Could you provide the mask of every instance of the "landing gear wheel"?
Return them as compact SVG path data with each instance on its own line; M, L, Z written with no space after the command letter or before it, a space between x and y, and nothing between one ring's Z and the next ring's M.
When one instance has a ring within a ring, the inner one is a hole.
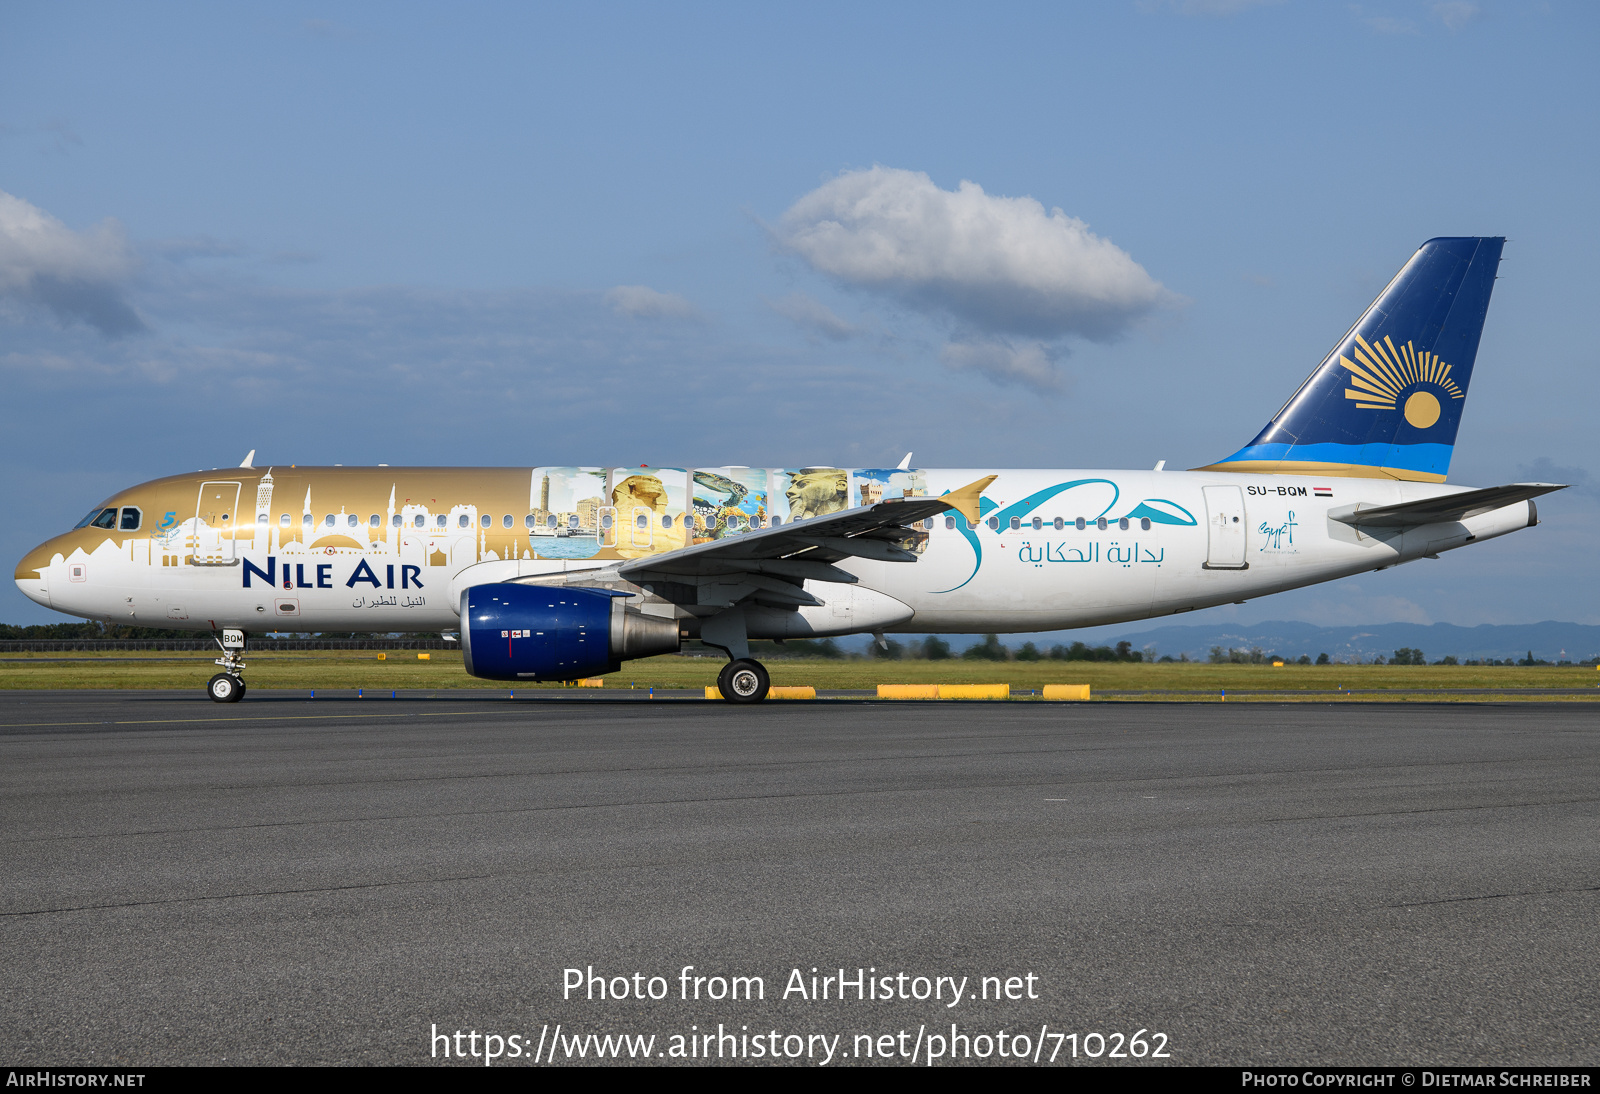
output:
M770 688L770 678L766 669L757 661L745 659L730 661L722 670L718 679L718 688L724 700L735 703L754 703L764 700Z
M218 673L212 677L208 683L207 690L213 701L221 703L238 702L243 696L245 689L242 679L226 673Z

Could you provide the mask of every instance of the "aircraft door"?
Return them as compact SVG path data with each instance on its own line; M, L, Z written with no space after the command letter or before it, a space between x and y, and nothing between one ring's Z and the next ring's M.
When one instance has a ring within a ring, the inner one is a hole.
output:
M1205 486L1203 490L1208 518L1208 554L1204 569L1247 569L1246 552L1246 538L1247 528L1242 488L1235 486Z
M238 520L238 505L242 484L238 482L203 482L199 489L194 525L194 548L191 562L195 565L237 565L235 533Z

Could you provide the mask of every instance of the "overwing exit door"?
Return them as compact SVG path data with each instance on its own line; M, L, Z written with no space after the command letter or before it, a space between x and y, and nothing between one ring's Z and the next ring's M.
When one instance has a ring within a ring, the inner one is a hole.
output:
M1204 569L1247 569L1246 552L1247 528L1242 488L1235 486L1205 486L1203 490L1208 517L1208 554Z

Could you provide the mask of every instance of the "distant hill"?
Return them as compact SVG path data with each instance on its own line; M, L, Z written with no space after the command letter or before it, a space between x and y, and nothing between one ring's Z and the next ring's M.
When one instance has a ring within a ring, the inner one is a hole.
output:
M1375 654L1389 658L1396 649L1408 647L1422 650L1430 662L1450 654L1462 660L1472 659L1525 657L1530 650L1536 659L1583 661L1600 655L1600 626L1550 621L1530 624L1465 627L1444 623L1431 624L1395 623L1339 627L1323 627L1301 622L1279 621L1246 625L1170 626L1118 635L1138 649L1153 647L1157 656L1186 654L1192 659L1204 660L1213 646L1247 649L1258 646L1263 652L1293 657L1326 653L1335 659L1359 658L1370 661Z

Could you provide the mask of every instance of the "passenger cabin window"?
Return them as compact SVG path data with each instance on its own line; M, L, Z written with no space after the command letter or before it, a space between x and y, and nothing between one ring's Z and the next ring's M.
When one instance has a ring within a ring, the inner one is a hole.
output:
M1108 526L1108 520L1104 517L1099 517L1096 522L1097 529L1102 530L1106 530Z
M513 527L513 516L509 514L503 515L502 528L509 529Z
M640 513L635 520L635 526L639 529L644 529L648 527L648 518L646 514Z
M1036 530L1041 530L1043 526L1043 521L1041 517L1035 516L1032 520L1032 527Z
M313 524L313 516L309 513L303 514L302 522L302 526L309 529Z
M607 514L602 517L601 522L602 528L609 530L613 525L613 518L611 514Z
M352 528L358 527L359 519L357 515L352 513L347 516L347 527Z
M1020 517L1011 517L1009 525L1011 530L1018 530L1020 527Z
M1151 527L1151 522L1149 518L1141 518L1140 524L1141 530L1148 531Z
M782 525L784 519L780 516L774 515L770 521L771 527L778 527Z
M673 526L673 518L669 513L662 516L662 527L665 529L671 529Z
M480 517L480 526L486 529L491 527L492 519L489 515L485 514Z
M546 517L546 528L555 528L558 524L558 519L556 515L551 514Z
M1053 521L1053 528L1056 530L1063 530L1065 525L1064 519L1060 517L1056 517Z
M441 514L436 517L436 525L440 528L445 528L447 524L447 515Z
M987 522L991 530L998 531L999 527L999 517L990 517Z
M458 528L465 529L470 526L470 518L465 514L461 514L458 519Z
M119 529L125 531L135 531L140 527L141 519L141 514L139 509L135 507L124 507L121 511Z
M1129 530L1130 524L1128 518L1121 518L1118 523L1119 529L1125 531Z
M1075 519L1074 525L1077 530L1082 531L1086 529L1086 522L1085 518L1080 517Z
M280 517L280 527L288 528L291 523L291 515L288 513L283 513Z
M535 515L530 513L524 519L525 527L530 530L535 528L537 521Z
M335 516L332 514L326 514L324 520L324 526L330 528L334 526L335 522Z
M420 529L425 526L425 518L423 515L419 514L414 517L414 527Z
M100 513L92 522L93 527L109 530L115 528L117 517L117 509L113 508L107 508Z
M380 528L383 520L379 514L371 514L369 518L369 527L374 528Z

